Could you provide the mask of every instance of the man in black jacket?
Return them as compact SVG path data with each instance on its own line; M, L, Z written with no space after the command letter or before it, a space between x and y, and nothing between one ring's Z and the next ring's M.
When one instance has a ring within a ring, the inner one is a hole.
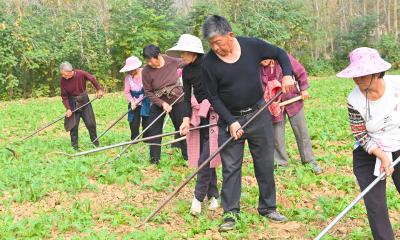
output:
M254 164L255 175L259 186L259 200L258 213L274 221L282 222L288 219L276 211L276 193L274 177L274 142L272 122L269 111L263 111L245 130L239 129L265 102L260 77L260 62L265 59L277 59L282 67L284 77L282 85L284 92L294 89L294 81L291 76L292 70L290 62L286 52L279 48L256 38L235 37L227 20L220 16L213 15L207 18L203 26L203 38L209 42L211 49L203 60L203 78L209 96L209 100L220 117L219 124L219 146L231 136L236 140L230 142L221 152L223 179L221 195L222 206L225 214L224 222L220 227L220 231L227 231L235 228L235 221L240 211L241 177L241 170L243 158L244 144L247 139Z

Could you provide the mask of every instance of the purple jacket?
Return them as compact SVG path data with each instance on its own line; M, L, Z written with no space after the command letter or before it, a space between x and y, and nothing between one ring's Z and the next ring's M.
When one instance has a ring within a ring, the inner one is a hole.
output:
M289 53L288 56L292 65L293 73L296 81L301 91L307 90L309 86L308 81L308 76L306 71L304 67L292 56ZM261 67L261 78L264 88L269 80L270 81L277 80L281 83L283 77L282 70L278 62L276 60L274 68L268 67ZM300 100L285 106L284 110L290 118L295 115L303 108L304 104L304 100ZM300 95L300 93L297 89L296 91L289 93L283 94L281 98L282 102ZM278 122L283 121L283 112L278 116L272 118L273 122Z

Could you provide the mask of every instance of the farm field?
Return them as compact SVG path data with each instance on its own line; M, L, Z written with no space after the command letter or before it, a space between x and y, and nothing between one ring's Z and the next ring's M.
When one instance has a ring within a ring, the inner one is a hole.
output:
M127 154L117 161L100 168L102 163L113 158L121 149L116 149L76 158L69 158L56 152L75 153L70 145L69 133L65 132L61 122L22 144L13 145L18 154L16 159L4 147L10 142L14 142L65 112L59 97L30 99L0 103L0 239L217 239L313 239L359 192L352 171L351 155L353 140L347 118L346 97L353 87L353 81L329 76L311 79L310 99L306 101L305 110L315 155L324 170L323 175L315 176L310 167L301 164L293 134L287 122L287 144L290 163L288 167L276 169L278 209L289 218L288 222L280 224L271 222L257 214L258 190L250 154L246 151L242 180L241 217L237 230L226 233L219 233L218 228L222 218L222 208L215 212L204 211L198 218L188 214L194 187L194 180L148 224L137 228L138 224L180 183L194 170L187 167L178 150L168 146L163 147L161 163L157 166L151 165L148 159L148 147L143 143L132 146ZM372 239L363 205L359 203L324 239ZM112 93L93 103L99 135L113 121L125 112L127 108L123 94ZM397 234L400 239L400 199L390 179L388 186L388 202L392 222ZM129 126L125 118L99 141L102 146L129 140ZM81 122L79 143L82 150L92 149L87 131ZM173 130L170 121L165 132ZM219 189L221 184L221 169L219 168ZM165 137L164 142L173 139Z

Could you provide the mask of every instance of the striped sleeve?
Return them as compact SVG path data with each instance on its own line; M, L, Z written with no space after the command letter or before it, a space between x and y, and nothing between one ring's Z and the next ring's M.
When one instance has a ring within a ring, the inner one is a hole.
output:
M348 103L348 112L351 129L352 133L356 140L362 146L364 150L370 154L375 147L378 147L378 145L368 134L365 121L359 111L355 109L352 105Z

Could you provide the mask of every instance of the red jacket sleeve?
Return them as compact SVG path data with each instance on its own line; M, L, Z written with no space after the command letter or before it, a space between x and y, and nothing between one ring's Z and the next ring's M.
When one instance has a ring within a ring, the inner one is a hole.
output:
M85 71L82 71L82 72L84 75L85 79L89 80L93 85L97 91L101 90L101 87L96 78L92 75Z
M303 91L309 88L308 77L308 75L305 69L301 63L296 59L292 56L289 53L288 56L290 60L295 78L299 85L300 90Z

